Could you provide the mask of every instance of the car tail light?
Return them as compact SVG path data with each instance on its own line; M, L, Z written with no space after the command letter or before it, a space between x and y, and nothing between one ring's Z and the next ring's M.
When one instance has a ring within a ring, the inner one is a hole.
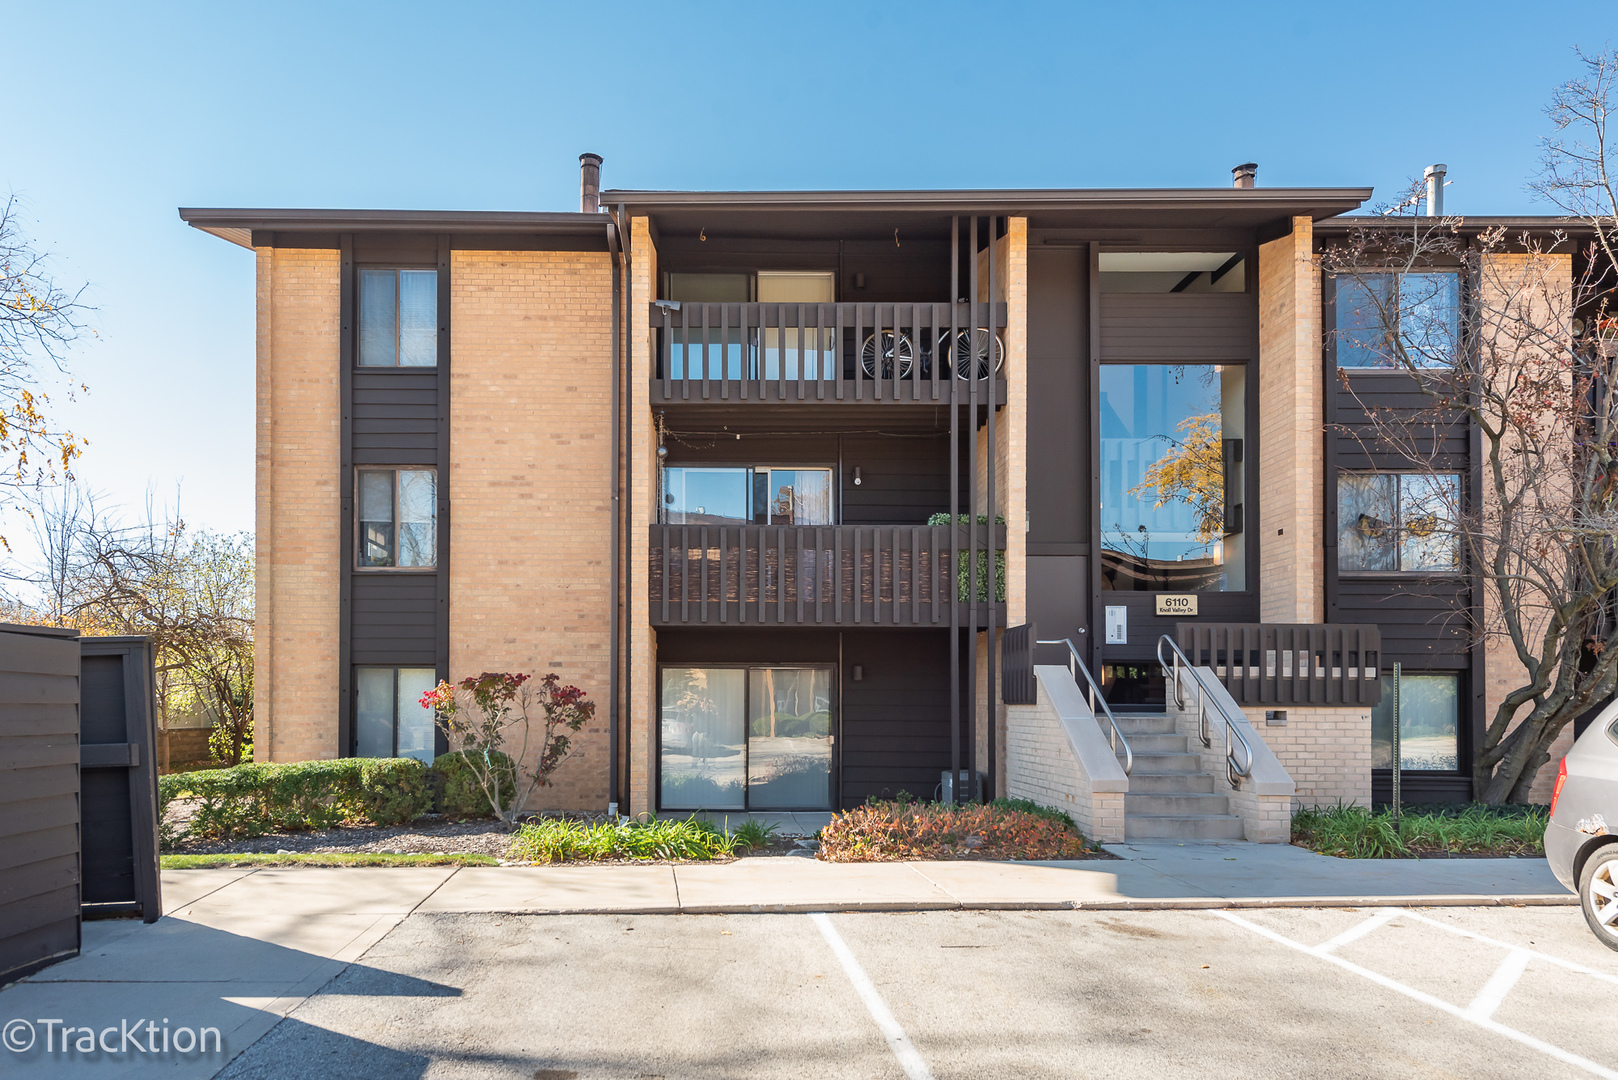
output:
M1554 785L1550 808L1550 815L1554 817L1557 804L1567 778L1567 772L1566 757L1564 756L1560 763L1558 774Z

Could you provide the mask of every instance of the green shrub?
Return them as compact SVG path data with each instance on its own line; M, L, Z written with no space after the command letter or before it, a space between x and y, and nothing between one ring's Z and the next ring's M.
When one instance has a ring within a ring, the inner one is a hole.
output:
M589 823L560 819L539 819L522 824L512 841L508 854L511 858L546 863L577 861L684 859L703 861L733 854L739 845L739 836L694 817L686 819L666 819Z
M432 769L441 781L441 787L437 794L437 806L446 815L458 817L487 817L495 813L475 771L465 761L461 752L453 751L436 757ZM510 757L500 751L491 751L490 758L498 770L500 788L499 793L503 805L509 806L516 796L516 772Z
M330 828L351 819L376 824L398 824L412 820L430 808L426 765L412 759L345 759L280 764L254 763L227 768L164 775L159 780L160 843L168 848L187 838L231 839L257 836L272 832ZM182 833L167 821L167 809L178 796L198 800L189 827Z
M1543 837L1549 814L1544 807L1497 807L1476 803L1405 809L1396 828L1390 809L1375 810L1356 805L1314 806L1294 811L1292 827L1293 841L1326 855L1350 858L1401 858L1441 852L1506 855L1542 855Z
M1026 799L1001 797L990 801L988 805L999 809L1031 814L1051 821L1077 832L1077 826L1069 815L1059 810Z

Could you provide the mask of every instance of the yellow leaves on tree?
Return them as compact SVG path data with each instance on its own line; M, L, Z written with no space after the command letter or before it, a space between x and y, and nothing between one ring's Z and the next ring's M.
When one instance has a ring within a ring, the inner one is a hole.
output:
M1224 531L1224 476L1221 415L1216 411L1187 417L1175 427L1182 437L1165 455L1147 468L1143 481L1128 491L1131 495L1154 497L1154 508L1161 508L1173 502L1189 503L1195 514L1198 539L1205 544L1220 538Z

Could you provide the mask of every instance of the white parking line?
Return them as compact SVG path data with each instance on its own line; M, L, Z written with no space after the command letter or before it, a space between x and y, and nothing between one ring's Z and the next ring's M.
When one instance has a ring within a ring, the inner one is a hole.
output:
M815 924L833 952L837 957L859 996L900 1064L909 1080L934 1080L929 1067L911 1042L850 950L825 913L813 913L808 916Z
M1398 913L1396 909L1388 909L1368 918L1325 942L1313 948L1314 953L1325 955L1370 933L1393 919Z
M1409 910L1388 909L1398 916L1438 928L1456 935L1508 950L1517 949L1521 947L1471 931L1456 927ZM1618 977L1548 953L1524 949L1534 959L1542 960L1571 971L1613 984L1618 986Z
M1618 1073L1589 1060L1500 1023L1487 1016L1475 1015L1470 1008L1465 1009L1339 957L1288 938L1228 911L1216 910L1211 913L1272 941L1338 966L1377 984L1435 1008L1482 1028L1518 1042L1605 1080L1618 1080Z
M1513 949L1492 975L1465 1011L1469 1019L1484 1020L1491 1018L1526 970L1532 954L1525 949Z

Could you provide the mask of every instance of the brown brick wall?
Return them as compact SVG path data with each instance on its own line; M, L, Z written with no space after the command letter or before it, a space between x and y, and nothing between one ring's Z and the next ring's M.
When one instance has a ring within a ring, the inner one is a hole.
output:
M255 753L257 760L291 761L337 757L340 486L340 262L337 250L257 249L257 254L256 522Z
M451 263L450 673L453 680L490 669L557 674L588 692L598 705L598 719L574 737L574 754L558 771L553 787L537 791L529 807L601 811L606 808L611 581L608 542L611 512L611 269L606 253L455 251Z
M1259 502L1255 540L1259 546L1259 583L1262 622L1312 623L1324 620L1323 582L1322 423L1320 291L1319 274L1312 261L1312 220L1294 217L1292 233L1261 246L1259 254L1259 417L1247 417L1248 430L1258 432Z

